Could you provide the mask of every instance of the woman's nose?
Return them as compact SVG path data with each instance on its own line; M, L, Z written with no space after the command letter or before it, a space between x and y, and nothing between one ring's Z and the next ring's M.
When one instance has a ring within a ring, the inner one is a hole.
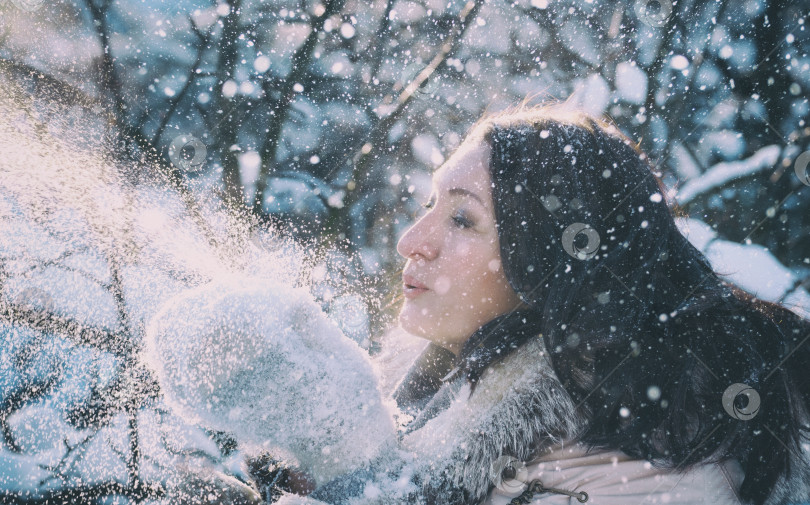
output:
M411 226L402 236L397 244L397 252L407 259L415 259L420 256L427 260L433 260L438 254L439 249L436 243L435 230L435 226L431 224L424 218Z

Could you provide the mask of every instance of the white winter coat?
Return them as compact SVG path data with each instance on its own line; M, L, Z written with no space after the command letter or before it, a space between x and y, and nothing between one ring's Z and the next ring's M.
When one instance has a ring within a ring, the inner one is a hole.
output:
M730 459L721 464L706 464L682 474L655 468L649 462L633 459L620 451L606 451L587 453L584 447L575 444L564 447L559 445L551 448L547 453L519 469L517 477L495 488L482 505L504 505L526 489L528 483L539 478L545 486L562 489L577 493L586 491L588 498L587 503L591 505L634 505L664 503L672 505L738 505L742 503L737 494L744 476L738 460ZM561 505L578 502L565 494L547 493L533 496L531 503L539 505Z

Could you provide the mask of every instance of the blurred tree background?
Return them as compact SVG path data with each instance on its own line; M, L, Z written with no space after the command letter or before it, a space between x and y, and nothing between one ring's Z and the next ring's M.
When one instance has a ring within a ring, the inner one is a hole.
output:
M113 138L116 158L129 167L122 175L134 185L155 178L154 170L181 195L191 217L172 221L155 235L218 226L199 218L208 208L193 195L214 193L229 211L254 226L273 225L295 238L335 252L313 282L314 293L342 318L344 332L369 349L373 314L395 306L401 261L395 243L429 195L431 173L452 153L479 115L525 101L569 100L594 114L606 114L646 151L682 214L690 216L690 239L742 287L767 299L810 309L810 179L806 170L810 162L810 35L807 28L808 4L799 0L646 0L609 2L605 0L225 0L220 2L199 0L0 0L0 94L21 92L59 103L58 113L39 115L37 128L57 135L67 129L85 136L88 150L100 150ZM112 237L109 254L91 258L87 272L107 264L109 276L95 285L100 301L78 300L94 310L59 311L59 293L11 282L15 270L23 276L59 265L72 275L78 268L73 252L46 261L15 249L36 227L62 223L50 215L21 232L6 204L0 200L0 370L0 498L26 503L66 503L115 496L139 502L161 495L147 480L163 471L142 446L168 413L145 407L160 394L152 376L137 362L136 350L149 312L139 297L161 273L171 280L155 300L200 281L194 275L210 263L205 241L192 242L204 258L187 270L159 256L160 273L145 259L136 273L127 248L131 208L103 223L99 235ZM223 434L191 434L169 452L215 462L220 470L239 476L234 441ZM90 487L67 479L100 438L115 441L95 469L113 468ZM333 295L326 283L336 270L344 277L363 277L375 301ZM47 405L70 381L92 384L57 416ZM18 130L24 121L0 114L2 131ZM71 280L83 294L97 296L75 276ZM85 253L100 244L95 238L77 245ZM0 198L14 183L0 179ZM152 200L137 194L129 207ZM149 239L131 249L149 252ZM175 207L148 207L154 213ZM23 485L16 475L32 476ZM96 177L90 168L80 178Z
M159 157L179 170L179 176L218 185L228 203L289 226L296 234L348 240L351 248L361 252L367 274L386 272L396 263L395 240L426 195L431 171L454 150L471 124L486 110L496 110L528 98L533 102L570 98L595 114L605 113L642 146L673 192L728 162L749 161L748 170L731 167L680 201L685 211L713 226L726 238L763 244L789 267L806 267L810 250L808 196L794 170L795 158L808 149L810 66L806 3L782 0L708 1L493 0L279 1L228 0L224 2L95 0L43 3L37 0L4 0L0 56L33 68L103 102L132 154Z

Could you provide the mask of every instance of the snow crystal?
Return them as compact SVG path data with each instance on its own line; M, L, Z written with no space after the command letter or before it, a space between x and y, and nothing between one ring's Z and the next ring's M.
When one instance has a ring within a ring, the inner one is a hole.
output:
M673 69L678 70L686 70L689 66L689 60L685 56L681 55L674 55L670 61L670 65Z
M257 57L254 61L253 66L256 71L261 73L265 72L269 69L271 64L271 60L265 55L262 55Z
M575 85L575 89L570 99L574 103L589 113L596 115L600 115L604 113L610 101L610 90L608 84L602 76L597 74L593 74L584 80L578 80Z
M356 29L349 23L342 23L340 30L341 36L346 39L351 39L356 34Z
M233 80L228 79L222 86L222 93L224 97L229 98L234 97L238 89L237 83Z
M646 73L633 62L623 62L616 65L615 82L616 89L615 94L615 98L621 99L633 104L641 105L645 102L647 93L647 78Z
M441 146L437 138L431 134L421 134L414 137L411 142L411 147L414 157L420 162L431 167L440 165L444 160L444 156L442 155Z

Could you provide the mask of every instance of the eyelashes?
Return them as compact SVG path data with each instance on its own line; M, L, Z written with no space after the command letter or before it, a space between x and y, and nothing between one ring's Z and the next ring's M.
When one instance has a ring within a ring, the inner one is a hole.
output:
M456 227L462 229L471 228L476 224L471 220L469 219L463 211L459 211L451 218L453 222ZM431 198L428 202L421 204L421 207L425 209L432 209L435 205L435 199Z
M460 228L464 229L465 228L470 228L474 226L474 223L465 216L463 212L458 212L452 219L455 224Z
M425 203L420 204L421 209L419 209L411 215L412 220L415 221L419 219L425 215L426 211L434 207L435 203L434 199L431 199Z

